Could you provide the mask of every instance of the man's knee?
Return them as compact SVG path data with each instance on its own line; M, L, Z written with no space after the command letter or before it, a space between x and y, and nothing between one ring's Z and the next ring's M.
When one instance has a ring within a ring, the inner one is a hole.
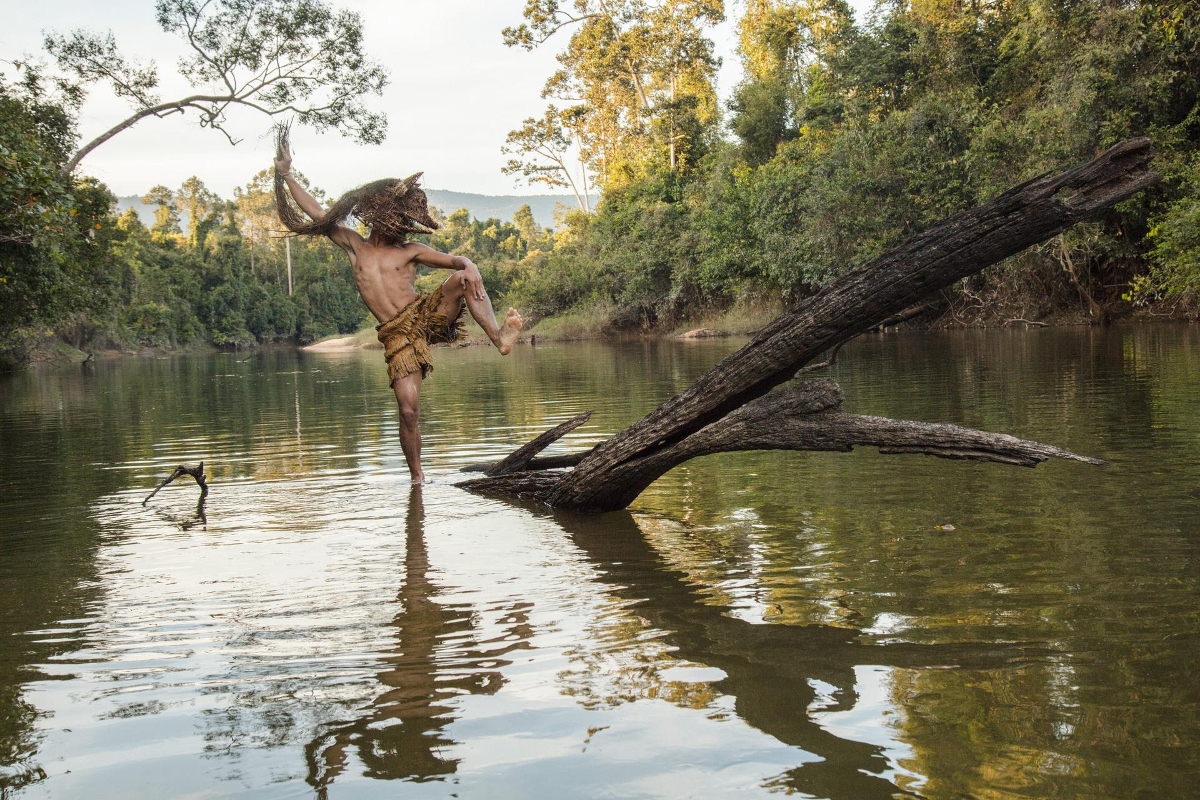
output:
M449 278L443 283L442 293L443 299L452 300L457 300L465 297L465 278L466 274L465 270L460 270L451 274Z
M402 427L412 429L418 424L420 408L419 389L420 373L413 373L397 379L394 387L399 409L400 423Z
M401 401L399 407L400 421L403 426L410 428L416 427L419 421L419 414L420 412L419 403Z

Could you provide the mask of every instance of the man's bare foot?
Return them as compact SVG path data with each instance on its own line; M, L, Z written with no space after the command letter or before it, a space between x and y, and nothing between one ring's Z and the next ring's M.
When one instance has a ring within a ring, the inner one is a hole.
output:
M423 484L427 481L423 473L418 473L410 476L412 486L418 486Z
M523 329L523 321L520 315L514 308L510 308L505 317L504 321L499 330L498 340L496 344L498 350L501 355L507 355Z

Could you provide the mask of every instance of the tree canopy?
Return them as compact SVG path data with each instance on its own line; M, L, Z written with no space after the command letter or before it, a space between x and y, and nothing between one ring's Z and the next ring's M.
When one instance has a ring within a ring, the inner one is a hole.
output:
M564 159L548 156L547 149L561 153L572 140L586 169L578 193L587 195L589 171L598 185L605 187L639 180L660 164L676 171L692 168L705 150L705 138L719 117L714 82L717 60L705 29L723 20L722 0L575 0L569 5L558 0L529 0L524 11L525 22L503 31L506 44L531 50L570 30L570 35L558 58L562 68L548 78L542 94L568 104L562 111L551 105L542 121L531 117L522 129L509 135L509 150L535 160L513 159L506 171L542 175L565 172Z
M712 52L706 29L721 16L721 3L528 0L523 23L503 32L510 45L532 48L558 41L561 67L547 82L545 95L580 103L579 119L569 126L550 113L510 136L510 146L525 147L526 160L512 163L539 176L561 166L537 155L548 142L559 149L574 134L602 198L592 218L576 217L543 271L515 287L515 297L543 314L603 312L633 324L664 324L762 297L793 303L936 221L1028 179L1086 161L1115 142L1142 135L1154 139L1162 184L1104 215L960 284L931 301L924 320L1038 319L1059 313L1100 321L1161 304L1192 314L1200 284L1200 239L1196 234L1200 200L1200 24L1194 0L990 0L981 4L920 0L878 4L867 22L856 22L845 0L746 0L736 26L745 79L734 89L723 120L712 94Z
M155 0L156 18L163 30L177 35L187 44L187 54L177 63L178 70L196 93L165 101L158 95L159 73L154 62L142 63L121 52L113 34L78 29L66 34L48 34L43 43L64 75L72 79L80 90L100 82L131 104L134 113L84 145L63 161L61 169L69 175L92 149L144 119L194 112L201 126L222 132L233 144L238 140L228 126L227 111L237 105L271 116L286 114L319 130L335 129L361 142L381 144L386 135L386 117L368 108L363 99L381 93L388 80L385 70L363 53L363 23L357 12L335 9L320 0Z

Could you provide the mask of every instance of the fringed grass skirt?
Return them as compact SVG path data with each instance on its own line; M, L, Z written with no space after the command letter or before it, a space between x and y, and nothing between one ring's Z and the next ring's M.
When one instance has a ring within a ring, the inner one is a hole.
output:
M394 317L376 328L377 337L384 347L390 386L396 379L420 370L423 379L433 370L430 344L456 342L465 337L462 320L465 304L455 318L449 322L437 309L442 300L442 289L439 285L431 294L420 295Z

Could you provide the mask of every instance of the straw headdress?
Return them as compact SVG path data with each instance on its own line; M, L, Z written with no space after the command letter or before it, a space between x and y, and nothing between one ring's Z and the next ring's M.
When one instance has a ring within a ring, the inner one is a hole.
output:
M277 212L282 223L292 232L298 234L327 234L346 219L352 216L389 240L403 242L409 233L428 233L439 228L439 224L429 215L426 193L417 185L423 173L419 172L404 179L388 178L369 183L347 192L335 202L325 215L317 219L308 219L295 205L278 170L275 175L275 189ZM277 129L277 152L282 153L288 142L289 131L285 125Z

